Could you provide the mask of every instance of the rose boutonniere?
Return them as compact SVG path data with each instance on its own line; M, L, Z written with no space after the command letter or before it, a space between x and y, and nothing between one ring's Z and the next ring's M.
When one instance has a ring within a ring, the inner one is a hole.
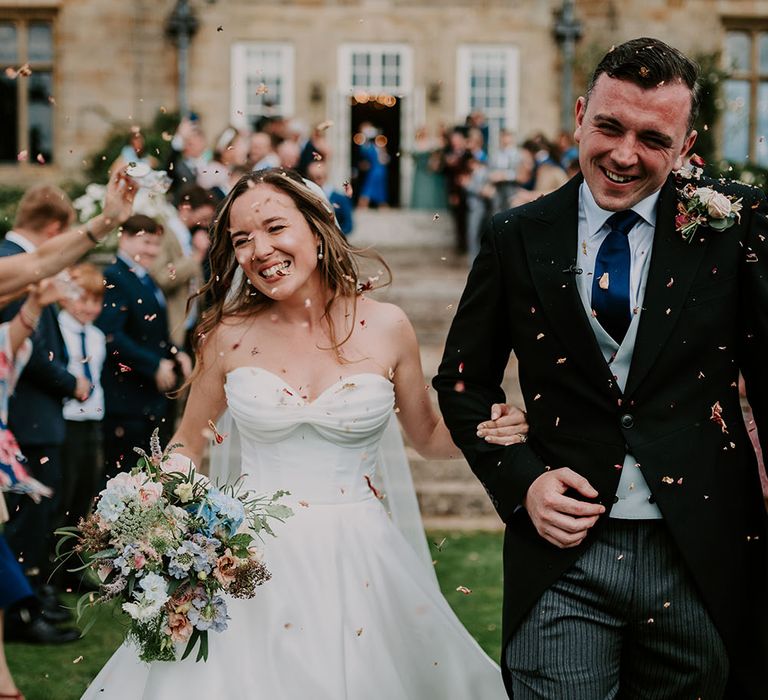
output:
M683 186L678 188L677 214L675 218L676 230L681 234L684 241L690 244L699 226L705 226L717 231L723 231L740 221L740 214L742 207L741 198L737 199L719 192L711 187L699 187L693 182L701 177L704 162L699 156L693 155L690 160L690 165L676 172L678 183Z

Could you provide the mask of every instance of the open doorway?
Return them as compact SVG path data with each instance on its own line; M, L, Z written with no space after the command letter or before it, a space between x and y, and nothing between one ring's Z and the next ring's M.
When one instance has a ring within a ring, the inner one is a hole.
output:
M370 206L399 206L401 201L400 178L401 109L403 99L388 94L372 95L362 93L350 98L350 167L355 205L359 202L361 194L370 200ZM379 164L371 163L378 156Z

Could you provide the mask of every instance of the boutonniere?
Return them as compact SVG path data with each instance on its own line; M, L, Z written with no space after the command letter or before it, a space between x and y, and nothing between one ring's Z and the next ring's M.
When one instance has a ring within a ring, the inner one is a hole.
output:
M704 162L699 156L693 155L690 160L690 164L675 173L678 184L678 193L677 214L675 218L675 226L685 242L690 243L699 226L705 226L717 231L723 231L740 221L741 199L726 195L710 187L700 187L695 183L701 176Z

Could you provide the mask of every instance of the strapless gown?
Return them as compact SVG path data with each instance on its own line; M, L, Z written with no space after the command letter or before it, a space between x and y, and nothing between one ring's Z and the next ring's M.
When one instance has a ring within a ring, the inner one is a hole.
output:
M275 526L276 538L267 537L262 550L273 577L249 600L229 600L230 627L222 633L209 633L209 661L194 663L193 654L183 662L144 664L129 643L119 647L83 696L111 700L186 700L191 697L267 700L499 700L506 698L498 668L467 632L438 590L433 576L392 522L364 478L374 473L378 443L393 412L394 390L388 379L373 373L355 374L338 381L310 403L275 374L256 367L241 367L228 374L226 388L227 402L240 434L246 487L263 494L286 488L295 516Z

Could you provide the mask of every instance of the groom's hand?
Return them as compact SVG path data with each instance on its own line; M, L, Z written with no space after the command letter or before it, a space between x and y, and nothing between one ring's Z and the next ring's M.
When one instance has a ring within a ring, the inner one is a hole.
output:
M557 547L564 548L577 546L583 541L589 530L597 521L598 517L605 512L605 507L599 504L585 502L565 496L566 490L573 489L586 498L596 498L598 493L585 478L567 467L546 472L539 477L530 485L523 504L540 536Z

